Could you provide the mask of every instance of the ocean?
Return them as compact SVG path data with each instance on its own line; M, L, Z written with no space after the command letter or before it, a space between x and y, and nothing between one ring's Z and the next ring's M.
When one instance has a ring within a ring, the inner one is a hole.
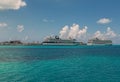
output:
M120 82L120 46L118 45L115 45L111 46L0 46L0 82Z

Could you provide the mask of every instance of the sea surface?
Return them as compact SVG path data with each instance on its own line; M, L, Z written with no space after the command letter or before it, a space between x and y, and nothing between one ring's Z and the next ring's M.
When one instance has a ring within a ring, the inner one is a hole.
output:
M0 82L120 82L120 45L114 45L112 46L0 46Z

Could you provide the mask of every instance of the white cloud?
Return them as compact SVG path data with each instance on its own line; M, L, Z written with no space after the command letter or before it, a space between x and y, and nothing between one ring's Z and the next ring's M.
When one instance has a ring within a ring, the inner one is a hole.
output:
M69 32L68 37L76 39L78 35L79 31L79 25L77 24L72 24L74 25L70 27L70 31Z
M107 24L111 22L112 21L108 18L104 18L100 19L96 22L99 24Z
M77 24L73 24L70 28L68 25L64 26L60 32L60 38L65 39L69 39L70 38L80 40L84 40L86 36L87 30L87 26L83 27L85 28L80 29L80 26Z
M3 22L1 22L0 25L0 27L7 27L8 26L7 23Z
M48 22L48 20L47 19L43 19L43 22Z
M69 26L65 25L67 26L64 26L60 32L60 37L66 39L64 38L68 38L69 30Z
M24 39L25 41L29 39L28 35L27 37L26 35Z
M88 27L86 25L83 29L79 30L78 35L78 36L82 38L86 37Z
M117 36L117 35L114 31L113 32L109 26L107 29L106 35L108 38L112 38Z
M101 31L97 31L95 32L93 37L96 38L102 38L103 37L103 33L102 35Z
M44 19L41 21L48 23L46 22L51 22L51 23L55 21L53 20Z
M23 7L27 5L25 1L21 0L0 0L0 10L10 10L8 9L16 10L21 9L19 8Z
M24 26L22 25L18 25L17 27L17 31L20 32L24 31Z
M116 37L117 37L117 33L116 33L112 30L111 29L109 26L106 31L107 32L102 33L101 31L97 31L95 32L93 37L95 38L106 39L112 39Z

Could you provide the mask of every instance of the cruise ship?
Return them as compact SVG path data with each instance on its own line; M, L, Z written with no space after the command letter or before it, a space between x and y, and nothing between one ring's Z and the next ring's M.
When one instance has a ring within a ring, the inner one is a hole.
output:
M76 42L76 40L74 39L62 39L58 37L60 36L54 36L56 37L51 37L44 39L46 40L42 42L42 45L87 45L85 43L81 42Z
M96 38L88 40L88 45L112 45L112 41L110 40L103 40Z

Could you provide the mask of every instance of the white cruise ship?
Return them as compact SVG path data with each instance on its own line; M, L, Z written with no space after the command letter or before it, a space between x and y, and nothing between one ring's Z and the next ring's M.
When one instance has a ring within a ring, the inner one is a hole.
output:
M62 39L57 36L53 37L51 37L44 39L46 40L42 42L42 45L85 45L85 43L81 42L76 42L76 40L74 39Z
M112 45L112 41L110 40L101 40L97 38L92 39L88 40L88 44L86 45Z

